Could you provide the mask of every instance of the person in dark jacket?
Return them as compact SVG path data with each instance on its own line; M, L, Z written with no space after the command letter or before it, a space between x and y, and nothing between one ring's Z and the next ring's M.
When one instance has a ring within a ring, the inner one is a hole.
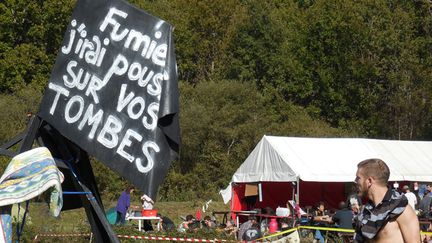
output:
M160 215L162 214L158 214L156 215L160 218L159 221L160 226L161 230L166 231L171 231L175 229L176 228L174 222L169 218L165 216Z
M427 192L426 192L421 200L419 204L419 216L422 218L426 219L430 219L432 218L431 214L432 200L432 196Z
M243 234L242 239L245 241L254 241L262 237L262 234L260 230L260 225L257 223L253 223L250 228L246 229L246 230Z
M339 205L339 210L333 215L329 221L329 223L333 223L339 228L349 229L353 229L353 213L351 209L347 207L346 203L344 202L340 202Z

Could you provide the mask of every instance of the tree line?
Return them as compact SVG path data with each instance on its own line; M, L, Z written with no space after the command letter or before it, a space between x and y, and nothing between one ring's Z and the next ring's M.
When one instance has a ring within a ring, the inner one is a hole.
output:
M410 140L430 140L432 136L432 54L432 3L426 0L400 1L294 0L148 0L144 1L130 0L132 4L175 25L174 39L179 75L180 99L180 119L182 143L179 159L173 163L166 179L159 192L159 200L181 200L218 198L217 191L226 186L232 175L263 135L330 137L359 137ZM0 3L0 127L0 142L4 143L25 128L28 110L36 113L75 3L73 0L6 0ZM99 188L114 199L126 182L97 161L93 160ZM2 158L2 169L7 165L7 158Z

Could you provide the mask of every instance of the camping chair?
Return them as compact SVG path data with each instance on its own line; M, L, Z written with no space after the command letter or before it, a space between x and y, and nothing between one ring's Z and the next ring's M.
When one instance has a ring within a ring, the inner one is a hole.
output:
M226 225L226 223L228 219L228 214L231 212L227 211L214 211L213 210L212 215L215 219L216 223L219 223L219 225ZM222 219L223 220L219 222L216 216L218 215L223 215Z
M353 233L339 233L339 235L342 239L342 242L345 243L349 243L353 242L353 235L354 237Z

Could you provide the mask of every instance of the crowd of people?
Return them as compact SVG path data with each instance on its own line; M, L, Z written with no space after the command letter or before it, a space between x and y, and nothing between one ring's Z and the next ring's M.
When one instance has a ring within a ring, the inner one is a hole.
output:
M320 227L334 227L346 229L351 229L355 231L354 242L366 242L371 240L378 242L385 240L387 242L419 242L419 231L432 231L431 225L432 215L432 185L424 184L420 185L416 181L411 185L404 185L401 189L396 182L392 188L388 187L388 181L390 174L390 170L382 160L372 159L359 162L353 191L344 202L340 202L338 210L329 215L325 203L319 202L308 216L308 225ZM269 217L260 217L260 221L255 215L250 215L246 221L238 226L231 219L222 224L217 223L214 217L206 216L202 218L197 218L192 215L187 215L181 223L176 227L173 221L167 217L158 214L161 230L170 231L186 232L201 229L223 232L228 236L234 236L238 240L251 241L259 239L269 232ZM117 224L125 224L125 213L130 205L130 195L134 189L128 187L121 194L116 208L118 216ZM277 227L278 231L285 231L295 226L299 219L294 217L277 217ZM324 243L326 235L318 229L313 231L315 242ZM260 209L259 214L268 216L275 215L274 209L269 208ZM147 197L142 197L146 208L151 208L154 202ZM294 233L281 234L281 237L287 237ZM425 237L422 241L427 242L432 239ZM430 222L421 225L418 222Z
M375 159L365 161L359 164L356 179L356 192L349 195L346 202L340 202L338 211L331 216L326 213L324 202L319 203L312 215L312 223L316 226L330 226L331 223L336 227L348 229L355 229L355 233L354 238L355 242L363 242L371 240L375 242L385 241L388 242L419 242L419 231L432 231L431 223L432 217L432 185L425 184L421 185L415 181L412 185L413 191L409 185L405 185L401 188L398 187L398 183L394 183L392 188L388 187L389 169L383 161ZM316 242L324 243L325 239L321 231L316 229L314 237ZM427 235L422 239L424 243L432 240ZM366 204L362 205L362 197L368 200ZM425 222L420 225L419 222Z
M398 182L394 184L392 189L389 185L390 170L384 161L377 159L370 159L360 162L358 165L353 193L348 196L346 202L339 202L339 209L333 213L329 214L324 203L319 201L309 216L307 224L312 226L351 229L355 231L353 242L418 242L421 240L425 242L432 242L432 239L426 235L420 240L420 231L432 231L432 184L420 184L415 182L410 185L405 185L401 188L398 187ZM238 238L245 240L245 233L247 228L257 227L257 222L252 218L242 225L240 227ZM320 230L314 230L314 241L324 243L326 235L333 235L331 234L325 234ZM282 226L283 220L280 220L279 230L285 230ZM257 235L261 234L263 228L261 226L261 230Z

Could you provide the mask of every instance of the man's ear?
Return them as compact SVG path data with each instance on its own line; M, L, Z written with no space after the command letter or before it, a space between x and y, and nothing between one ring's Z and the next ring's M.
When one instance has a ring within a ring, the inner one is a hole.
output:
M374 182L374 178L373 177L369 177L367 178L368 186L369 188Z

